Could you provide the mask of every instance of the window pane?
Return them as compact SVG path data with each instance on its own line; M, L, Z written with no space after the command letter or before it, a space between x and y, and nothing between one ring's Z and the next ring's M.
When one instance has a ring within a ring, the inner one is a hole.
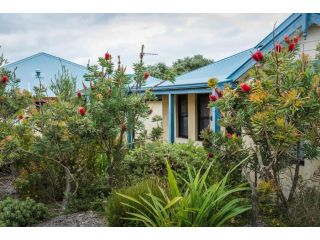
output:
M178 133L179 137L183 137L187 138L188 136L188 96L186 95L178 95Z
M210 124L210 108L208 107L209 101L209 95L207 94L198 94L197 97L197 105L198 111L197 109L198 115L197 117L198 121L198 139L201 140L200 135L201 131L205 128L207 128Z

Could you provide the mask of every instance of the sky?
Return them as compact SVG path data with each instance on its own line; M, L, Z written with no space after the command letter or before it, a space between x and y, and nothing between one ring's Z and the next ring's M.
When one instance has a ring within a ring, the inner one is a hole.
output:
M279 24L288 17L288 13L282 14L278 13L274 14L261 13L257 14L219 14L212 13L208 14L0 14L0 50L11 63L40 52L45 52L86 66L90 58L90 63L95 63L98 57L104 56L105 51L110 52L114 57L120 55L124 65L128 67L129 73L133 63L138 61L141 45L144 44L146 52L158 54L146 56L145 61L146 65L163 62L169 65L176 59L200 54L215 61L255 46L260 41L271 32L275 23Z

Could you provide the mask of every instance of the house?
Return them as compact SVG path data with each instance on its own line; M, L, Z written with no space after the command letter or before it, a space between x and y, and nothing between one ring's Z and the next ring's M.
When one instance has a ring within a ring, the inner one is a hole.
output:
M263 52L268 52L273 49L274 42L278 42L282 43L285 35L294 35L298 31L302 33L303 38L300 42L301 50L308 54L313 58L316 52L316 46L320 39L320 13L296 13L291 15L255 46L250 49L245 50L238 53L177 77L175 83L165 82L154 88L154 93L158 96L161 101L150 103L151 108L157 109L157 112L162 112L164 133L163 138L171 143L175 142L180 143L185 142L189 139L196 141L200 140L200 131L210 125L214 131L219 131L218 121L219 115L217 109L208 109L209 95L212 90L207 87L207 81L211 78L218 78L218 87L223 87L224 84L230 84L248 78L248 70L252 68L255 62L251 57L251 53L259 49ZM148 89L163 80L152 79L143 87L142 91Z
M15 71L16 77L21 80L20 84L19 84L21 88L32 92L34 87L39 85L39 80L47 89L48 97L54 97L54 93L50 89L51 80L54 80L57 74L62 71L62 65L66 68L71 76L76 77L76 81L77 89L82 89L82 81L84 80L83 76L87 71L86 67L70 61L49 54L47 53L41 52L28 57L27 57L15 62L7 64L4 67L11 71Z

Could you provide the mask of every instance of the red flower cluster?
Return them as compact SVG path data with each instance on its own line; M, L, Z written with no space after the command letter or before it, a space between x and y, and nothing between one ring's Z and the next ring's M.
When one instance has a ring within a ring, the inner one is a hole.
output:
M288 44L288 51L292 52L293 51L295 50L296 45L300 39L300 36L298 35L294 36L293 39L289 39L291 38L287 35L284 37L284 41Z
M80 98L82 97L82 95L81 91L78 91L77 93L77 97Z
M263 53L259 50L257 51L253 54L252 53L252 57L255 61L259 62L264 60L264 57Z
M279 43L278 42L275 46L275 48L274 48L276 52L281 52L282 50L282 45Z
M211 94L209 97L210 101L213 102L217 101L217 97L215 95Z
M1 79L1 82L4 84L8 84L6 83L10 80L9 79L7 75L3 75Z
M288 45L290 42L290 38L287 34L284 38L284 40Z
M294 43L293 41L289 43L291 44L288 45L288 51L290 51L291 52L295 50L296 43Z
M226 137L230 139L230 137L231 139L233 134L231 133L226 133Z
M241 90L245 93L246 93L250 92L251 88L247 83L242 83L240 86Z
M86 113L86 111L84 107L80 107L78 110L79 114L82 116L84 116Z
M24 118L24 116L23 115L19 115L18 118L19 120L23 120Z
M215 155L211 152L209 152L207 155L207 159L210 159Z
M107 61L111 59L111 53L110 55L107 51L107 53L105 53L105 60L107 60Z
M146 80L150 75L148 72L144 72L144 80Z

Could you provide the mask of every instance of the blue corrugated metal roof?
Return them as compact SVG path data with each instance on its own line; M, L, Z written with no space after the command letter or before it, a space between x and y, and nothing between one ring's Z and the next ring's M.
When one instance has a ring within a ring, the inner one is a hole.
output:
M211 78L217 78L220 83L228 81L230 80L226 78L230 75L230 73L234 71L243 64L243 62L249 58L251 54L252 49L249 49L236 54L220 60L213 63L192 71L176 77L175 82L173 83L167 81L160 85L157 89L168 88L183 86L187 85L204 84L206 85L208 80ZM159 79L155 79L151 78L153 79L148 79L147 84L144 88L148 88L153 86L157 83L163 81Z
M51 80L54 80L54 76L60 71L61 73L62 65L66 67L71 75L77 79L77 88L80 89L82 88L82 81L84 80L83 76L87 71L86 67L72 62L49 54L41 52L41 53L36 54L18 61L5 65L4 67L12 71L16 68L16 76L21 80L20 87L27 90L32 91L34 86L39 86L39 82L35 75L36 75L35 71L40 69L42 78L42 83L47 87L48 91L48 96L54 96L53 92L49 89L50 83L51 85Z

